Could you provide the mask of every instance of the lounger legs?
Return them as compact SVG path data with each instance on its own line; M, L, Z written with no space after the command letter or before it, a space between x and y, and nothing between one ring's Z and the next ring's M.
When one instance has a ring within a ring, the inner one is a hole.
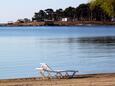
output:
M43 72L40 71L40 73L44 79L46 77Z
M73 72L72 76L71 77L73 78L75 76L76 72L77 71Z
M45 72L40 72L41 75L43 79L50 78L52 78L50 73L48 72L47 71L48 75L45 75Z
M61 72L57 72L56 75L56 77L60 79L61 78L63 78L63 74L62 76Z

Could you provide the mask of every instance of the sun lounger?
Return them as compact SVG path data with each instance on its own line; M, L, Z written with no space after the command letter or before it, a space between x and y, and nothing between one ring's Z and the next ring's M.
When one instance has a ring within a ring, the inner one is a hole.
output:
M50 78L55 78L53 77L60 78L71 78L75 77L75 76L78 71L74 70L54 70L50 68L52 67L50 67L46 64L45 63L41 63L41 67L40 68L36 68L40 73L41 74L43 78L49 77Z

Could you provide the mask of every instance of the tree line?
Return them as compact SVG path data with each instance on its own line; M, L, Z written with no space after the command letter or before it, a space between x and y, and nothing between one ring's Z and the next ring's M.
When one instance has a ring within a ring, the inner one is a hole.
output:
M60 8L61 9L57 9L55 12L53 9L49 9L41 10L38 12L36 12L32 18L33 21L39 21L50 20L59 21L63 18L68 18L72 21L77 20L91 20L91 16L90 18L91 14L90 5L88 4L80 4L79 6L75 8L76 7L69 7L64 9L64 10ZM96 14L98 14L94 12L96 11L91 12L94 14ZM93 16L94 18L98 16ZM96 19L98 19L97 17Z
M61 21L63 17L64 18L68 18L71 21L111 21L112 18L115 18L115 0L90 0L90 2L85 4L81 4L77 7L71 7L71 6L64 9L61 9L61 8L54 11L52 8L47 9L43 10L39 10L39 12L35 12L33 18L32 16L32 21L36 21L38 22L51 20L52 21Z

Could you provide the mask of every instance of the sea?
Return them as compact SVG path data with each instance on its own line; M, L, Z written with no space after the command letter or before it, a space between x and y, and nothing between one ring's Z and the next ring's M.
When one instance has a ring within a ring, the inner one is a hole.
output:
M28 27L30 26L22 27L0 27L0 79L9 79L31 77L40 77L39 71L35 68L40 67L40 63L45 63L49 65L52 69L57 70L79 70L78 76L80 74L85 74L106 73L115 73L115 26L109 25L83 25L79 26L36 26Z

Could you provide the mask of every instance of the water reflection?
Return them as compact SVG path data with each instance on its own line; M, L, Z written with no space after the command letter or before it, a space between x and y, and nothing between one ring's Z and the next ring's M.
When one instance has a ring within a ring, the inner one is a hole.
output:
M82 37L78 39L78 42L83 43L102 43L106 44L111 43L115 43L115 36L109 36L105 37Z
M115 36L109 36L105 37L79 37L73 38L75 37L71 38L52 38L46 39L48 38L41 38L43 39L36 38L36 44L37 42L42 43L47 43L45 42L50 43L87 43L100 44L114 44L115 42Z

